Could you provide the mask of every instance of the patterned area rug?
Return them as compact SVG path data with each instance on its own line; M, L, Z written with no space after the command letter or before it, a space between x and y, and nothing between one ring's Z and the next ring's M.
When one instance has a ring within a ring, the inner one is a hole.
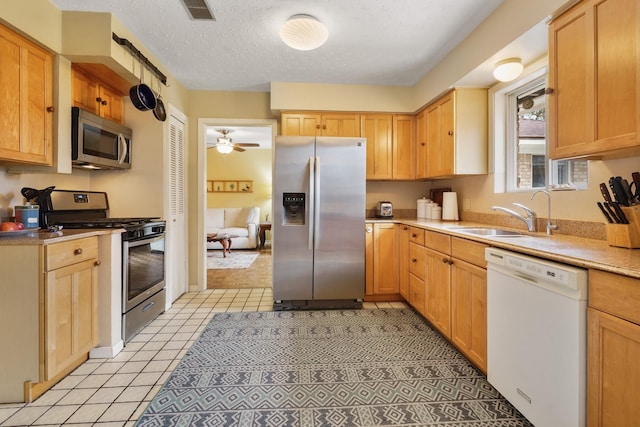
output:
M300 427L335 426L471 426L478 427L531 426L486 380L459 352L452 347L421 318L409 309L226 313L216 314L139 419L137 426L277 426Z
M207 254L207 269L247 269L255 260L259 254L258 252L249 252L233 251L224 258L221 250L219 251L209 251Z

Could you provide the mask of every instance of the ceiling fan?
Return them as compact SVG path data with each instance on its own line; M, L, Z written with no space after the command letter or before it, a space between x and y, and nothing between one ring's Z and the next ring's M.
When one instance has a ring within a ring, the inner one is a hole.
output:
M259 147L261 144L253 143L234 143L229 135L231 131L227 129L217 129L216 131L220 133L222 136L217 138L216 143L210 144L207 148L216 148L219 153L227 154L234 150L240 152L247 151L243 147Z

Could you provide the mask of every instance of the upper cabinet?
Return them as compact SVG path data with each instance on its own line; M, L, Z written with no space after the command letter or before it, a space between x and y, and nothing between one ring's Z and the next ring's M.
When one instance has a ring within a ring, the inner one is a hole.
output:
M613 158L640 154L640 143L638 139L638 119L640 98L637 81L639 68L638 40L640 4L638 0L587 0L579 3L557 18L549 26L549 75L548 120L549 154L552 159L583 157L598 157Z
M281 134L291 136L328 136L351 137L360 137L360 114L346 113L304 113L289 112L282 113L281 122Z
M99 78L83 70L76 66L72 67L72 93L73 105L100 116L107 119L115 121L119 123L123 123L123 92L113 88Z
M44 50L0 24L0 97L0 164L25 164L52 165L52 129L53 99L52 54Z
M416 167L417 178L432 178L449 177L457 175L482 174L487 174L487 89L455 89L439 98L420 112L417 117L417 133L418 137Z
M415 117L411 115L373 114L362 114L361 119L361 127L360 134L367 139L367 180L410 180L415 179Z

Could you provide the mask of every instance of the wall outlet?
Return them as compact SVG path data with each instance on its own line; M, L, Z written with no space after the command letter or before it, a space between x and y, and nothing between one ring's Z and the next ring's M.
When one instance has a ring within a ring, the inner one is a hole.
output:
M463 202L463 207L465 211L469 211L471 208L471 204L470 200L471 199L465 198Z

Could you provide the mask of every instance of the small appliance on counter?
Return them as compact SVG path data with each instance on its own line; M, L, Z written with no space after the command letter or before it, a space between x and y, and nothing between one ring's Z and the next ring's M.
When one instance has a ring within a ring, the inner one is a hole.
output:
M389 201L381 201L377 203L376 212L376 217L379 218L393 218L393 207L391 202Z

